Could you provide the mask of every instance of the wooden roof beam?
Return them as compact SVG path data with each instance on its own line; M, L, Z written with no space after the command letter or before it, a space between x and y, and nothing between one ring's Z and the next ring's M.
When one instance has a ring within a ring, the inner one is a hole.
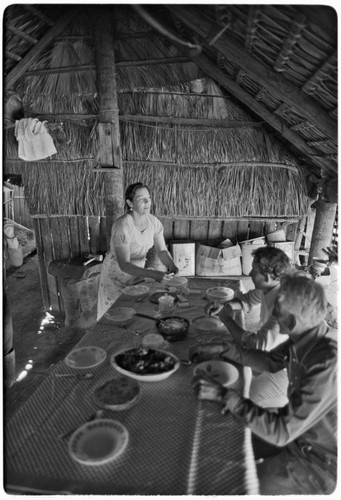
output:
M232 63L251 75L253 79L257 81L266 87L280 99L296 108L297 112L314 123L316 127L333 140L337 141L338 136L337 131L337 123L330 117L326 111L315 103L312 99L290 82L277 73L273 71L256 59L238 44L224 34L212 44L213 46L227 58ZM201 37L203 45L208 44L207 40L211 39L212 29L211 21L200 15L197 9L178 4L176 5L166 5L170 12L176 16L189 28L197 35Z
M116 63L116 68L132 67L145 66L167 64L173 64L186 63L191 61L188 57L173 57L171 58L160 58L145 60L124 61L120 61ZM26 71L24 76L32 76L45 74L55 74L73 72L87 71L96 70L96 66L93 62L89 64L80 65L74 66L68 66L51 68L32 70Z
M10 31L19 37L27 41L31 44L34 45L36 44L38 40L35 38L27 34L22 30L16 27L9 23L6 23L6 27L5 25L6 30Z
M37 56L42 53L49 44L60 34L76 15L76 10L74 9L66 10L65 14L57 22L34 46L6 77L4 83L5 90L11 89L17 81L31 65Z
M280 133L283 138L289 142L304 155L309 157L310 161L317 166L327 171L335 173L335 169L334 165L320 155L316 154L316 150L310 148L302 138L288 127L263 105L252 97L248 92L244 90L236 83L224 72L219 69L210 59L201 54L196 56L192 56L193 61L209 76L212 78L230 93L236 97L241 103L253 111L278 132Z
M46 24L52 27L54 24L55 23L51 20L38 9L32 5L27 4L23 4L22 7L23 7L32 14L36 17L37 17L41 20Z

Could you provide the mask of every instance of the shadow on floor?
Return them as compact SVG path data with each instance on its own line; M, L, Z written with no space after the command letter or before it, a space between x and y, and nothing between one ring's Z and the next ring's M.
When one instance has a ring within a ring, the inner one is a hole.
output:
M38 259L36 253L25 258L23 265L19 268L10 268L7 272L7 283L8 295L13 321L14 346L16 358L16 383L5 392L4 409L5 417L9 418L13 413L35 390L40 383L45 371L63 359L84 334L85 330L64 326L64 315L60 313L46 312L43 306L40 283Z

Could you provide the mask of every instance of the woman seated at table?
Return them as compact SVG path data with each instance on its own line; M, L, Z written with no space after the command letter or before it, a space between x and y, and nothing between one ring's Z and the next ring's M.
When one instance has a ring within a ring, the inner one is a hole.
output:
M166 247L163 231L163 225L154 215L150 214L151 198L149 188L139 182L128 186L125 195L125 205L126 213L115 221L112 228L110 245L110 249L103 262L99 286L97 319L101 318L119 296L125 287L133 284L137 277L154 279L156 281L161 282L167 273L177 273L178 269ZM156 254L167 271L158 270L145 268L147 252L153 247L155 248Z

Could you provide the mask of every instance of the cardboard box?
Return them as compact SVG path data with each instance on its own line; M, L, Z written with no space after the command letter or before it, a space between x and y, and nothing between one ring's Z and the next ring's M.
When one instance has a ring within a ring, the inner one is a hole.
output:
M196 275L201 276L238 276L242 274L241 267L241 250L239 245L232 246L225 248L220 248L202 244L203 243L197 243L196 256Z
M179 269L178 276L195 276L195 242L190 240L175 240L170 242L170 251L174 260L175 264Z

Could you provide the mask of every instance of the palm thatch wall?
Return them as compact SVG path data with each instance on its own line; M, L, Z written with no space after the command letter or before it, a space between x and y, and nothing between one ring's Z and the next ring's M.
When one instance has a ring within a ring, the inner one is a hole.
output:
M297 161L283 146L281 142L261 127L222 128L193 125L137 122L129 119L120 122L124 185L141 180L149 185L153 195L155 214L167 217L211 218L248 217L299 217L307 213L307 199L305 183ZM53 158L37 162L25 162L17 158L17 146L12 127L6 131L5 146L5 171L22 175L32 214L105 215L104 196L105 174L94 171L99 165L97 154L99 145L97 133L98 100L96 90L96 70L79 72L25 76L18 89L25 116L47 116L50 132L55 141L58 152ZM242 121L251 119L241 108L225 97L213 81L203 78L192 65L160 65L151 71L150 67L117 67L118 104L121 115L133 115ZM90 64L94 63L94 51L90 42L82 40L71 41L61 40L43 54L33 69ZM148 50L150 57L163 57L165 49L149 40L147 48L136 42L117 42L118 59L137 58ZM200 77L201 90L193 92L193 81ZM75 114L75 118L61 120L58 115ZM85 29L87 24L77 23Z

